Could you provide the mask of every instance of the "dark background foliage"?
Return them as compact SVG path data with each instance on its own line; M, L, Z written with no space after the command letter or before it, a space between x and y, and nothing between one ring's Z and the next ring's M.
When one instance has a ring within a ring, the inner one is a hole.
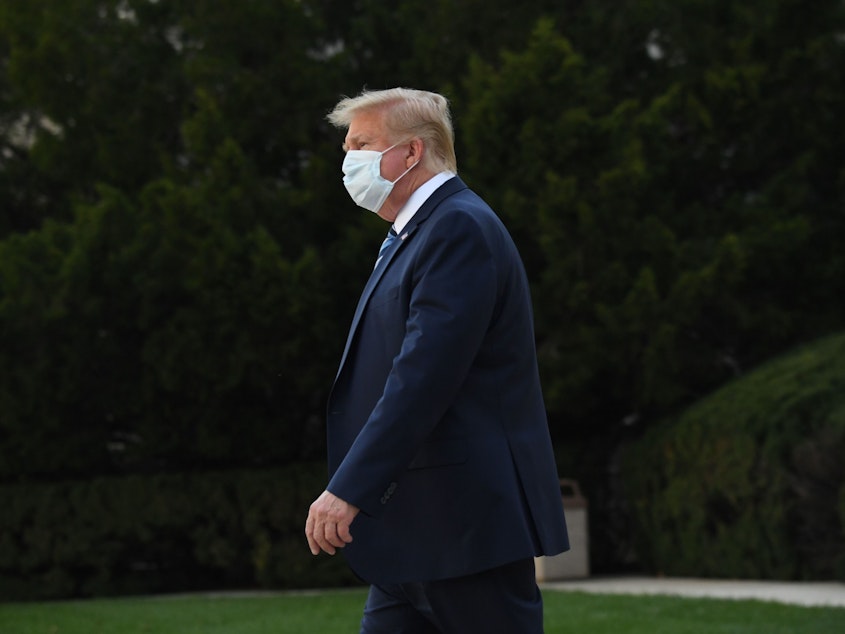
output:
M844 328L845 312L845 148L841 112L845 111L845 9L841 0L818 0L810 11L798 0L632 0L505 3L473 0L408 0L396 6L372 0L112 0L0 0L0 483L9 499L38 487L126 478L259 473L323 459L323 409L354 305L384 229L378 220L353 207L340 183L341 137L323 118L340 96L398 85L443 91L452 101L461 176L501 214L521 248L533 286L541 369L561 475L578 478L590 499L593 570L612 571L648 564L647 549L631 537L626 498L617 486L620 449L713 391L798 345ZM247 574L228 583L259 583Z
M731 383L668 422L649 431L646 438L625 452L628 494L640 542L638 552L651 570L662 574L784 579L845 578L845 468L840 457L845 453L845 336L839 335L823 339L761 366L741 381Z

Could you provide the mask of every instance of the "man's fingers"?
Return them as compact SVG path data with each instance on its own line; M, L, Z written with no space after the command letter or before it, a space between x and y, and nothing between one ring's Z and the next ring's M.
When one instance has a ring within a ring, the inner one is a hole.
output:
M320 540L320 546L324 552L330 555L336 555L336 549L328 539L324 539Z
M329 522L325 526L325 540L334 548L341 548L347 544L340 536L337 523ZM333 552L329 554L335 554Z
M320 551L320 547L314 537L314 531L315 521L313 516L310 512L306 521L305 532L309 547L309 548L313 555L318 555Z
M321 550L333 556L336 551L329 538L328 524L320 526L315 524L306 529L306 537L308 541L309 547L313 555L318 555Z
M350 529L350 524L343 523L345 524L339 524L337 528L337 533L340 538L343 542L343 545L347 544L353 541Z

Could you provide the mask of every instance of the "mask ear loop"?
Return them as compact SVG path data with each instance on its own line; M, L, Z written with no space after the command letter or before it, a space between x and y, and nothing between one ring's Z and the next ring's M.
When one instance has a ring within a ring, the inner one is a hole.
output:
M390 182L394 185L402 178L412 169L418 165L421 159L418 159L415 163L408 168L396 179ZM405 140L404 142L398 142L391 146L381 152L382 158L384 154L396 147L406 142Z
M393 145L380 152L382 156L402 143L403 142L398 142Z
M394 184L394 185L409 172L415 167L419 164L420 160L418 160L412 165L408 168L398 177L391 183Z

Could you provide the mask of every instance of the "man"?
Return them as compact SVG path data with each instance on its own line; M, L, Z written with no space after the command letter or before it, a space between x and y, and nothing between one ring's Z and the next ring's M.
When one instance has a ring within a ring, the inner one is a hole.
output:
M363 633L388 633L531 634L543 631L541 595L536 585L533 556L557 554L569 548L559 486L538 375L529 289L522 262L508 233L493 211L457 177L451 117L446 99L438 94L406 89L366 92L339 102L328 118L335 126L345 129L344 183L353 200L393 224L357 306L328 404L329 485L310 508L305 531L313 555L343 548L352 570L371 585L362 622Z

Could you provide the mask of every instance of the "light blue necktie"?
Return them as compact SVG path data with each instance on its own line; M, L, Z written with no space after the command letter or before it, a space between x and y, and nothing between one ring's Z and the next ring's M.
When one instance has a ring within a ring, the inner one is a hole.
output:
M383 256L385 252L397 237L397 234L392 226L386 236L383 242L380 247L378 257L374 266L377 266Z

